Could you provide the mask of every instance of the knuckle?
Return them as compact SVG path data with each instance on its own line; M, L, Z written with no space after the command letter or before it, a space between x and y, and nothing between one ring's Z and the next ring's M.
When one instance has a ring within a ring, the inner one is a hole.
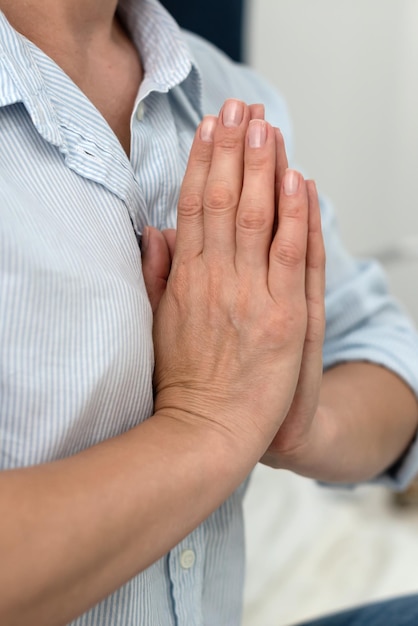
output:
M227 129L217 141L215 141L216 146L224 153L228 154L236 152L239 148L240 151L242 147L242 137L235 132L237 130Z
M185 216L194 216L200 213L202 209L202 197L200 193L196 191L189 190L182 193L179 199L178 210Z
M258 232L263 231L270 226L270 223L263 211L255 208L250 209L245 209L238 212L237 217L237 227L244 232L249 231L249 232L256 231Z
M306 298L310 311L312 311L312 317L320 319L325 315L325 307L323 294L316 293L312 293L308 291Z
M290 201L283 204L280 209L280 212L283 218L286 218L291 220L307 222L307 206L304 202L298 201Z
M291 268L293 267L295 268L299 266L302 262L305 263L305 258L304 251L301 246L291 241L281 241L272 251L273 258L281 265Z
M224 209L229 209L237 205L237 199L236 195L226 182L219 181L215 184L210 186L206 191L204 197L204 205L206 209L216 211Z
M267 164L269 163L269 155L266 154L260 151L253 152L246 156L246 161L245 166L247 171L254 172L265 172Z
M317 270L324 271L326 266L326 263L325 254L318 253L315 257L310 260L309 265L313 270Z

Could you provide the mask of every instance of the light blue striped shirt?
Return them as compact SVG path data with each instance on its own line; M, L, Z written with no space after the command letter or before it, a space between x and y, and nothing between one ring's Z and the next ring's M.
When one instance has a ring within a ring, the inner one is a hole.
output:
M141 54L145 72L131 119L131 156L129 160L102 116L65 74L33 44L15 32L0 11L0 359L0 465L1 469L31 465L67 456L133 427L152 414L152 316L141 271L141 258L137 239L146 223L162 228L175 226L177 198L194 131L203 113L216 113L226 97L238 97L248 102L266 102L267 118L283 130L291 156L291 133L285 106L279 95L252 71L234 64L204 41L181 31L156 0L123 0L119 9ZM244 565L242 498L245 490L242 486L222 507L163 558L75 622L78 626L234 626L240 624ZM418 394L418 341L413 329L387 294L384 278L377 264L353 261L340 244L331 207L323 200L322 206L328 263L327 288L327 331L324 352L325 366L345 360L362 359L378 362L397 372ZM383 479L392 484L404 484L417 469L417 451L414 445L397 470Z

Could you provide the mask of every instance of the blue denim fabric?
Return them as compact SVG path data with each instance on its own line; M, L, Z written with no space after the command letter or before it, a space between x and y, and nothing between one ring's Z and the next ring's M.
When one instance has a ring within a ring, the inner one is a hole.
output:
M369 604L340 612L298 625L301 626L418 626L418 595L409 595L395 598L380 602Z

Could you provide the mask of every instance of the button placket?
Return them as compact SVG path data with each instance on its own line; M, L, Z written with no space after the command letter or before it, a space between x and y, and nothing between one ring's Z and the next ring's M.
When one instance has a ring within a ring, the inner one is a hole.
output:
M173 605L175 612L178 626L203 626L202 607L202 596L204 553L204 536L201 528L198 528L170 552L168 562L173 598Z

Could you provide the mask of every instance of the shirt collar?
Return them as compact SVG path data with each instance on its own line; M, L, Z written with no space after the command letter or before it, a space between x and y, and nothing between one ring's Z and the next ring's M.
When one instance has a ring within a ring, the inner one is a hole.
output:
M118 10L122 19L140 53L144 69L144 78L137 98L142 99L152 91L167 92L179 85L200 119L202 115L202 93L201 80L197 65L178 25L168 12L164 9L158 0L120 0ZM65 124L60 123L61 113L59 104L53 97L55 77L43 72L33 55L34 45L14 30L0 10L0 107L20 102L25 105L38 131L46 140L64 149L65 140ZM70 80L63 74L63 80ZM66 116L68 122L68 110Z
M44 136L46 140L56 145L60 145L63 139L57 123L54 108L45 91L43 78L31 55L27 39L18 33L11 27L3 13L0 10L0 106L5 106L17 103L23 103L27 109L37 130Z
M188 96L195 106L197 111L201 112L201 83L198 68L190 49L179 26L158 0L120 0L119 7L119 12L140 52L144 70L144 78L140 91L144 96L152 90L166 92L176 86L182 84Z

